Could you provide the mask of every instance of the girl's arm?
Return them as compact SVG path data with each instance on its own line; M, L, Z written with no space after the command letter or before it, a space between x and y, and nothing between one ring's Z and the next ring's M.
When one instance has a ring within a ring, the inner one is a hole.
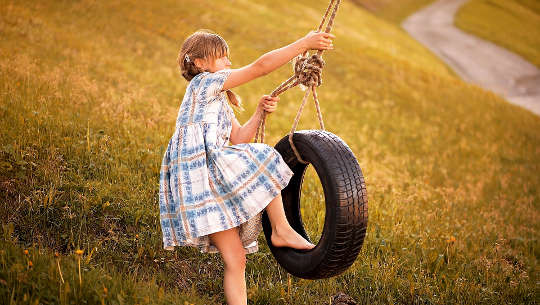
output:
M331 34L322 32L310 32L304 37L286 46L266 53L250 64L238 69L233 69L224 84L222 90L228 90L271 72L287 63L298 55L308 50L314 49L321 50L326 50L333 49L332 40L335 36Z
M266 111L270 113L275 111L277 106L277 102L279 101L279 97L271 97L268 95L264 95L260 100L256 110L250 119L242 126L241 126L235 117L232 121L232 128L230 136L230 140L233 145L241 143L248 143L252 140L255 135L257 127L259 122L259 118L263 111Z

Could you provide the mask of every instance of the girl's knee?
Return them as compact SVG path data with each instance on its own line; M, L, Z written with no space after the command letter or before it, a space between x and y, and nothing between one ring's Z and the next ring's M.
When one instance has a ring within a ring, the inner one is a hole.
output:
M243 248L241 253L238 252L226 254L227 253L222 253L222 257L224 261L225 267L227 269L232 270L241 271L245 270L246 264L246 258Z
M238 232L238 228L234 228L216 233L210 235L211 239L220 252L225 265L225 268L233 270L244 270L246 265L246 257L244 249Z

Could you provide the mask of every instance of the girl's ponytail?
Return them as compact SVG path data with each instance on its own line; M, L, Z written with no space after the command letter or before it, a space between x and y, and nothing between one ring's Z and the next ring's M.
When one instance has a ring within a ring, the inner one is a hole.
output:
M244 109L242 106L241 100L235 93L230 90L226 90L227 96L230 103L235 106L241 111L245 110Z
M180 66L180 70L182 74L182 75L186 80L190 81L198 74L204 72L203 70L195 65L194 61L190 59L188 54L181 51L178 58L178 62Z

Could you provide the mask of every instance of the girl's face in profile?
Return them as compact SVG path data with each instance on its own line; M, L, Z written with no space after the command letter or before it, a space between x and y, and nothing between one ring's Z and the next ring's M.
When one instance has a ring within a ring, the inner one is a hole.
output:
M213 72L219 71L221 70L230 68L232 64L228 57L229 56L222 56L224 57L216 58L213 63L211 59L210 58L209 63L207 69L208 71Z

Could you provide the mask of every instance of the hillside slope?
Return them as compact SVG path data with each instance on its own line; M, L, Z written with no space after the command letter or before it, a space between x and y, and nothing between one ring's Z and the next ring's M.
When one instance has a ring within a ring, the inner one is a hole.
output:
M419 10L424 6L434 1L432 0L352 0L351 2L355 3L359 5L367 10L380 17L391 22L398 24L402 21L408 16L414 12Z
M540 23L540 4L538 1L524 0L513 0L509 1L493 0L488 1L484 0L473 0L462 6L456 15L455 25L461 29L502 46L518 54L538 67L540 67L540 37L539 33Z
M175 60L183 38L201 27L219 32L229 43L234 68L249 63L265 52L294 41L318 25L327 1L176 1L162 0L136 3L117 0L104 2L84 1L0 1L0 77L1 81L0 114L0 216L3 232L0 275L0 300L24 304L38 300L62 304L113 302L148 304L190 301L199 305L223 302L222 263L218 255L200 254L195 249L181 248L171 253L162 249L157 200L160 161L173 127L186 82L180 78ZM348 143L364 171L370 200L368 233L362 252L353 266L344 274L328 280L308 281L288 277L275 263L261 234L261 251L249 256L246 274L250 300L255 304L321 304L341 290L364 303L477 303L530 302L537 298L539 206L540 119L484 90L466 84L451 75L446 67L398 28L345 1L335 21L335 50L324 54L327 63L319 93L326 127ZM272 145L289 132L303 92L293 89L282 96L278 110L268 118L266 142ZM267 94L291 73L290 65L235 90L244 100L247 111L236 114L241 123L249 117L259 96ZM304 220L311 234L321 233L322 190L312 170L304 181ZM318 128L314 106L307 105L298 129ZM79 274L75 249L84 249Z

